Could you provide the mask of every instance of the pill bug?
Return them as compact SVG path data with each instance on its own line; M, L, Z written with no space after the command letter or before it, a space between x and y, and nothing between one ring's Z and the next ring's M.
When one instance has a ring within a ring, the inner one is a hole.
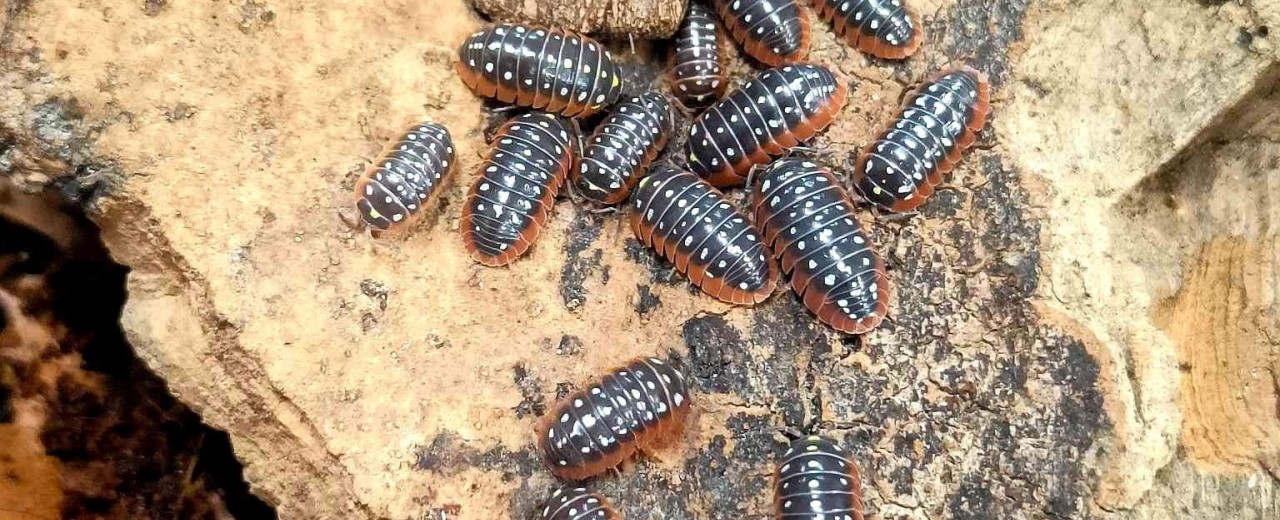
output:
M836 33L842 36L853 46L864 52L883 59L902 59L910 56L918 49L922 40L922 27L918 15L900 0L816 0L815 6L819 16L832 24Z
M686 107L698 107L720 98L728 87L729 81L724 71L724 55L722 38L714 13L710 8L696 1L691 1L685 18L676 32L671 67L671 82L673 91L678 100Z
M454 160L454 152L450 134L444 126L429 122L422 122L412 126L386 148L357 181L354 189L355 207L361 220L369 229L381 232L402 228L432 202L440 187L449 180Z
M625 199L638 180L647 170L654 157L662 150L673 131L671 104L665 96L656 92L649 92L620 103L587 140L573 174L575 184L586 198L605 204L617 204Z
M913 210L926 201L945 173L950 172L961 159L963 151L972 145L985 123L990 105L989 85L983 73L966 66L961 66L941 73L922 84L906 102L898 115L878 139L860 151L854 170L854 186L863 198L882 208L897 212Z
M561 30L514 24L500 24L473 34L464 40L459 52L460 58L456 69L463 82L478 95L571 117L590 115L619 100L622 90L622 77L610 54L597 42L584 36Z
M538 425L536 432L540 449L549 468L559 477L572 480L583 480L616 466L640 449L658 445L679 431L690 408L690 396L682 373L669 363L650 357L636 358L580 391L566 397L550 410Z
M544 503L540 513L539 520L618 520L622 518L614 509L607 499L600 492L578 487L576 488L557 488L548 500Z
M548 217L555 198L573 162L578 141L576 131L568 120L543 112L531 112L513 118L500 127L463 206L461 228L464 245L475 260L489 266L505 265L526 252L538 237Z
M703 112L690 127L687 141L689 168L718 187L742 185L752 166L768 162L771 155L778 155L812 137L829 125L846 101L847 89L830 69L820 65L798 64L769 69L754 77Z
M783 158L769 165L762 174L759 186L751 192L756 224L762 230L766 243L780 260L782 271L791 275L791 286L807 308L822 322L842 332L858 334L866 332L876 327L886 314L890 288L883 262L857 220L852 202L831 173L806 160L795 158Z
M811 34L809 15L798 5L796 0L714 0L718 12L735 40L742 45L746 53L763 64L772 67L804 60L809 53Z
M764 244L758 232L743 213L734 208L719 191L695 175L663 166L642 180L634 196L634 213L630 224L640 242L657 251L706 293L722 301L742 305L749 305L761 302L771 294L776 286L777 272L771 260L772 254Z
M864 519L860 476L855 464L848 456L848 452L831 440L818 436L806 436L792 442L778 463L775 475L775 506L776 518L780 520L860 520Z

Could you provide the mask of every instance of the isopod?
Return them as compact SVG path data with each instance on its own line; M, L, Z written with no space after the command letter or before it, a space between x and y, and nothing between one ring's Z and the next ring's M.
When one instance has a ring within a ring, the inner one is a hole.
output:
M550 470L562 479L583 480L618 465L640 449L656 445L679 431L690 408L690 396L682 373L669 363L656 358L635 358L584 389L566 397L550 410L536 429L540 449Z
M767 163L771 156L779 155L809 139L828 126L844 105L848 91L831 70L821 65L799 64L769 69L751 79L703 112L694 122L689 131L687 142L689 169L719 187L742 185L752 166Z
M897 212L910 211L923 204L942 180L943 175L953 169L961 159L963 151L973 144L977 134L984 127L990 104L989 84L982 73L965 66L942 72L925 83L907 100L899 114L877 140L860 151L853 173L854 186L864 199L886 210Z
M842 332L857 334L866 332L876 327L886 315L890 286L883 263L855 216L853 203L832 174L812 162L797 158L783 158L765 168L758 186L752 193L755 221L780 262L783 272L791 275L791 286L807 308L822 322Z
M369 229L381 232L400 229L432 203L441 186L449 180L454 160L454 151L450 134L444 126L429 122L422 122L414 125L388 146L356 182L354 192L356 209L362 221Z
M506 265L526 252L539 236L556 197L573 163L578 145L578 136L568 120L547 113L531 112L512 118L500 128L463 205L460 227L465 247L476 261L489 266Z
M656 92L649 92L620 103L587 140L573 174L575 185L586 198L607 205L617 204L625 199L638 180L648 169L649 165L665 145L673 129L672 106L665 96Z
M515 24L500 24L470 35L462 44L456 69L463 82L477 94L504 102L560 114L567 117L588 116L617 101L621 96L623 83L619 70L608 51L595 40L567 31Z
M922 27L918 16L900 0L815 0L815 7L820 17L832 24L836 33L844 37L849 43L863 52L885 59L902 59L910 56L918 49L922 40Z
M742 305L749 305L761 302L771 294L776 286L777 272L771 259L772 254L763 242L759 233L744 214L733 207L717 189L691 173L663 167L641 181L634 197L634 212L631 223L633 230L640 241L663 256L706 293L722 301Z
M808 56L811 37L811 23L808 15L795 0L715 0L715 4L720 15L735 40L741 44L746 53L767 66L774 67L787 63L802 61Z
M680 25L674 38L674 50L671 66L671 81L673 92L685 107L700 107L721 97L729 85L729 81L724 71L724 42L714 14L711 9L695 0L689 2L687 15Z
M860 476L855 464L845 449L828 439L818 436L806 436L792 442L778 463L775 475L775 517L780 520L860 520L864 519Z

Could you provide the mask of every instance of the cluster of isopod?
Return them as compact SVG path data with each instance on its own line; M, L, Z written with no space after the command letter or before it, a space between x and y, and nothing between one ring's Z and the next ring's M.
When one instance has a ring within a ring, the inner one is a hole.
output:
M623 72L606 47L587 36L550 28L504 22L472 34L461 43L455 71L475 94L530 110L507 120L497 131L462 206L460 230L464 247L479 264L505 266L528 252L540 235L563 185L600 207L630 207L633 233L709 296L734 305L753 305L768 299L784 274L799 299L824 325L855 335L874 329L886 315L891 292L884 262L855 214L856 205L843 180L815 160L792 154L837 119L852 91L830 67L807 61L811 42L811 15L797 0L692 0L674 39L666 93L656 90L625 96ZM691 409L691 398L683 374L669 362L638 357L558 403L537 427L538 444L551 471L565 480L581 481L613 468L636 453L671 441ZM910 211L924 203L984 127L991 98L987 81L979 71L963 66L939 72L910 94L897 116L858 156L847 180L860 199L888 213ZM398 230L429 207L453 170L454 150L448 131L436 123L421 123L409 129L376 160L356 184L355 206L365 226L378 232ZM776 510L779 518L863 518L858 473L840 445L812 435L794 441L783 456L776 473ZM813 0L814 8L850 45L879 59L909 58L922 43L921 19L900 0ZM541 511L542 519L606 519L619 517L604 497L583 487L557 490ZM725 33L765 70L736 82L727 75ZM677 131L675 110L693 113L681 151L671 163L653 164ZM738 208L721 190L746 185L750 208ZM599 113L606 114L589 135L581 134L581 122Z

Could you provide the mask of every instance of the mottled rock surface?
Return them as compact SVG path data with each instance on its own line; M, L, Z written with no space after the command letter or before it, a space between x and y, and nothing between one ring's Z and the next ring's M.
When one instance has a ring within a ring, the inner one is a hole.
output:
M863 212L896 286L890 321L864 338L841 336L815 323L788 291L753 309L731 308L704 297L632 238L624 215L597 214L563 199L530 255L506 269L482 269L465 256L457 232L459 206L494 122L451 71L456 43L483 23L462 0L381 3L276 1L205 3L10 2L4 18L0 111L0 165L51 158L60 174L20 182L56 185L93 209L115 259L133 268L123 323L138 354L205 420L229 431L253 488L287 518L526 518L555 483L532 449L532 423L558 396L634 355L671 354L689 367L699 412L679 448L654 454L594 482L629 519L765 517L771 509L770 473L783 428L817 431L840 439L860 463L871 518L1275 518L1280 458L1277 211L1280 191L1279 102L1272 92L1280 73L1270 29L1280 25L1277 2L1050 0L915 0L927 28L923 50L904 64L867 59L814 20L813 60L830 64L856 85L846 109L814 147L837 170L892 117L905 89L947 63L966 61L992 76L994 119L966 160L918 215L896 220ZM392 247L377 246L333 217L368 158L409 119L442 121L453 131L461 168L438 213ZM632 57L624 40L611 43L636 79L651 78L663 67L662 45L640 44ZM735 56L731 69L739 77L750 68Z

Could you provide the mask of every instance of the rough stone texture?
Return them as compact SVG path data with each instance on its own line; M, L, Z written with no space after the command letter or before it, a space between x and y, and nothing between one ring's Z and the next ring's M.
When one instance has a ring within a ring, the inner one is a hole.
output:
M1 120L23 161L51 155L72 173L68 191L96 204L111 253L133 269L123 323L140 355L209 422L230 431L251 483L285 518L525 518L555 483L532 452L531 425L552 400L634 354L672 354L688 367L699 390L696 418L678 449L659 452L595 482L630 519L766 517L772 459L781 450L778 429L813 430L837 437L857 455L872 518L1272 518L1277 512L1276 156L1275 83L1280 71L1268 28L1280 24L1277 2L937 0L912 2L926 19L926 46L906 64L868 60L815 22L812 59L831 64L857 85L849 105L814 148L837 169L891 117L906 87L947 62L965 60L992 74L996 96L993 122L963 164L918 215L900 220L863 214L888 263L896 289L890 321L862 339L823 329L785 290L753 310L710 302L632 238L623 215L594 214L563 200L531 254L507 269L482 269L465 257L456 233L459 205L493 123L452 73L453 45L482 23L461 0L360 4L349 2L145 3L45 0L6 10L4 58L18 66L3 75ZM443 122L454 132L461 170L439 213L403 240L379 246L335 219L360 168L406 120L424 116ZM628 62L635 78L651 78L664 62L643 44Z
M470 4L494 21L507 22L532 23L563 28L585 33L598 34L626 40L629 35L635 38L666 38L674 33L685 13L688 0L469 0Z

